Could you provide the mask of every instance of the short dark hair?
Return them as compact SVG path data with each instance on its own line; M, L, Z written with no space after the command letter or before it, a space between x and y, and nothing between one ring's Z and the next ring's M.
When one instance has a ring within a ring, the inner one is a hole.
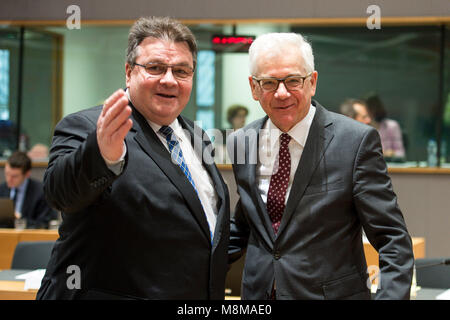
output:
M368 110L372 117L376 122L380 122L387 117L387 113L383 103L380 98L377 94L371 94L366 98L367 104L367 106Z
M248 109L245 106L236 104L229 107L227 111L227 121L231 124L232 124L232 120L238 113L241 110L245 111L247 117L248 113Z
M345 100L344 100L340 106L340 113L349 117L353 119L355 119L357 115L357 113L354 108L355 103L356 104L360 104L367 107L366 102L363 100L350 98Z
M11 168L22 169L22 173L24 174L31 170L31 159L27 156L26 152L16 151L7 159L7 162Z
M169 40L175 42L186 42L189 48L193 58L193 66L195 70L197 59L197 46L195 37L189 28L178 21L169 17L140 17L133 25L130 30L128 38L128 44L126 58L126 62L132 67L134 66L138 53L138 46L143 40L149 37L164 40Z

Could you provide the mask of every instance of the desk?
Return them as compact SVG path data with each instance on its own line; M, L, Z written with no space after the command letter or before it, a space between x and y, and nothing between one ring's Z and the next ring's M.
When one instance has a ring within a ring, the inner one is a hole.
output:
M425 288L421 288L416 292L416 296L415 297L411 297L411 300L436 300L436 296L437 296L447 290L445 289Z
M372 247L370 243L366 242L364 242L364 250L366 258L367 266L377 266L378 268L378 260L379 260L377 251ZM413 237L412 239L413 245L413 249L414 257L415 259L420 258L425 258L425 238L419 237Z
M16 276L25 273L32 271L30 270L4 270L0 272L0 300L35 300L37 292L37 290L24 290L25 281L15 279Z
M37 229L36 230L30 229L20 230L12 229L0 229L0 269L10 269L15 249L18 242L25 241L52 241L56 240L59 236L57 230L53 230Z
M24 286L25 282L22 280L17 280L14 278L18 275L31 271L32 270L4 270L0 272L0 300L35 300L37 290L29 290L25 291ZM434 300L436 297L438 295L445 291L445 289L422 288L418 290L415 297L411 297L411 300ZM224 300L240 300L240 296L226 296Z

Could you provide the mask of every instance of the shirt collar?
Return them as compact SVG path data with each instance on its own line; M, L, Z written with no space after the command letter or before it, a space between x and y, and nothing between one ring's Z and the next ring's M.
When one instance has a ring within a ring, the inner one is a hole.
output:
M21 194L24 190L25 191L29 181L29 178L26 178L23 183L19 186L15 188L16 192L20 192Z
M182 139L182 137L180 133L180 130L182 130L182 128L177 118L175 118L175 119L171 124L167 125L172 128L175 135L178 139ZM159 129L163 126L158 124L157 124L147 119L148 124L149 124L154 131L158 134L160 134L159 131Z
M311 104L307 115L299 122L287 132L294 140L304 148L305 146L309 131L315 114L316 108ZM272 150L278 141L280 136L283 132L272 122L270 117L264 126L263 129L267 130L270 138L270 144Z

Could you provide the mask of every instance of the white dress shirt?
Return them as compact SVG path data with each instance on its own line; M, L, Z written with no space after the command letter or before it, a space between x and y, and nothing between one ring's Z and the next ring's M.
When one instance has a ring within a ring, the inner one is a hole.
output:
M21 217L23 204L24 202L25 194L29 180L28 178L24 180L24 181L19 187L15 188L11 188L10 193L10 199L14 199L14 197L16 197L15 208L15 212L19 215L19 219Z
M173 129L173 133L179 142L185 162L188 167L195 185L197 189L199 198L205 212L211 234L211 241L213 237L217 218L217 205L218 197L214 187L214 184L209 174L202 164L201 155L199 155L195 152L190 139L179 123L176 118L169 126ZM148 120L147 121L158 137L169 152L166 137L158 131L162 126Z
M269 118L264 125L259 136L259 144L260 148L259 153L259 158L256 171L256 178L259 191L263 201L267 204L267 199L268 191L275 164L278 160L279 146L280 145L279 138L283 132L275 126ZM285 199L285 203L287 203L294 178L301 157L305 146L311 125L315 114L316 108L311 105L308 114L303 119L287 132L292 138L289 143L288 146L291 158L291 167L289 181Z

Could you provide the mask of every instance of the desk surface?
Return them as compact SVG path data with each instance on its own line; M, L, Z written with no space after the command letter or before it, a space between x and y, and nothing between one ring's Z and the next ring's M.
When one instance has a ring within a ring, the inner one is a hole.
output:
M416 292L416 296L415 297L411 297L411 300L435 300L437 296L447 290L447 289L426 288L425 288L422 288Z
M14 251L18 242L25 241L52 241L56 240L59 236L57 230L35 229L27 229L23 230L13 229L6 229L0 228L0 269L10 269L13 257Z
M33 270L2 270L0 273L0 300L35 300L37 290L24 290L24 281L15 279L16 276L25 273L32 271ZM415 297L411 297L411 300L434 300L436 296L444 292L446 289L422 288L418 290ZM240 300L240 297L234 296L226 296L225 299L228 300Z
M15 279L16 276L32 271L32 270L18 270L6 270L0 271L0 300L35 300L37 292L37 290L24 290L25 281L21 280Z
M379 257L378 253L371 245L368 241L364 241L364 250L367 264L368 268L370 266L378 266L379 262ZM425 238L421 237L413 237L412 239L414 258L416 259L421 258L425 258Z

